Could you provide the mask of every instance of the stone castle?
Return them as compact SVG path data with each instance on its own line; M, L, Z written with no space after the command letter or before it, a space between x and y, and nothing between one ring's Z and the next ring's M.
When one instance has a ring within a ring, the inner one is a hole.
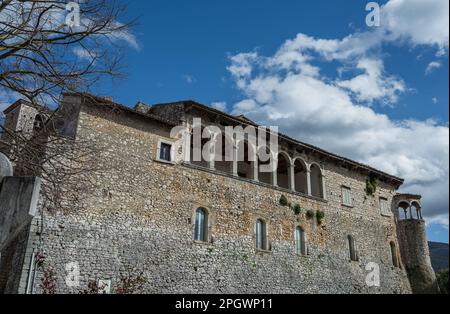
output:
M74 210L62 210L48 206L46 201L40 198L38 213L1 252L0 275L0 293L18 293L37 294L45 292L43 284L50 268L53 272L55 293L77 293L87 287L90 282L102 283L105 292L114 293L123 273L146 277L140 293L390 293L421 293L437 291L436 279L430 263L420 196L398 194L402 179L280 134L278 140L277 168L273 173L260 172L260 161L225 161L217 156L217 147L212 146L213 159L196 161L192 159L194 148L192 136L171 137L171 129L182 125L190 134L194 118L201 118L202 123L222 129L226 126L258 126L244 116L233 116L193 101L153 105L138 103L134 109L117 104L110 99L87 95L65 94L58 109L44 113L36 106L20 100L4 111L6 118L5 127L30 138L42 136L35 133L46 125L72 143L86 141L99 148L97 154L97 167L106 171L92 172L89 189L81 189L73 179L63 183L66 192L75 192L77 200L64 204ZM229 141L235 152L260 150L244 140L224 138L221 145ZM29 176L16 161L17 175ZM51 183L42 180L43 188ZM47 159L44 151L40 159Z

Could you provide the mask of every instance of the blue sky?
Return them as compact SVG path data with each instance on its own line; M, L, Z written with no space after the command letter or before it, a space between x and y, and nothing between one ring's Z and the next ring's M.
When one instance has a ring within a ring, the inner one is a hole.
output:
M132 107L138 100L151 104L186 99L191 99L235 113L241 113L267 125L279 125L282 130L297 138L369 164L405 178L404 190L423 194L424 212L428 219L428 236L430 240L448 242L448 118L449 114L448 79L448 4L447 0L411 1L393 0L379 2L382 11L380 28L371 28L366 25L366 1L270 1L266 0L228 1L207 1L155 0L149 1L133 1L128 9L131 17L140 16L140 24L134 31L140 49L130 48L124 61L127 78L110 84L102 84L97 93L113 96L116 101Z
M102 81L90 88L93 94L113 96L114 100L132 108L139 100L150 104L192 99L234 114L243 114L264 125L275 125L291 136L407 179L402 191L423 194L423 210L428 222L428 236L430 240L448 242L449 202L449 137L448 54L449 0L386 0L377 2L381 6L379 27L367 27L366 22L366 0L341 1L317 0L312 1L226 0L151 0L147 1L129 1L128 17L139 17L139 25L125 39L129 45L123 62L126 78L115 81ZM14 97L0 91L0 109L5 108Z

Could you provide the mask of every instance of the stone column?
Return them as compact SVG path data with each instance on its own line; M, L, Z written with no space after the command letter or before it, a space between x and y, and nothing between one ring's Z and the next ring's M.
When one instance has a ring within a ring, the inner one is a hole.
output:
M311 179L311 172L308 166L307 173L307 194L310 196L312 196Z
M189 124L186 125L186 130L184 134L184 144L183 142L184 148L184 162L188 162L191 163L192 161L190 160L191 156L191 129Z
M215 148L216 144L216 140L214 138L213 145L210 147L209 152L209 161L208 165L211 170L215 170L215 157L216 159L215 152L216 152Z
M253 180L258 182L259 180L259 164L258 159L256 159L252 162L253 170Z
M276 170L272 172L272 185L278 187L277 176L277 169L274 169Z
M295 169L294 165L291 164L289 169L290 185L290 189L295 192L296 189L295 184Z
M238 175L238 148L236 144L233 144L233 159L232 170L233 176L237 177Z
M326 176L322 174L322 187L323 199L326 200L327 200L327 196L326 183ZM322 171L323 173L323 168Z

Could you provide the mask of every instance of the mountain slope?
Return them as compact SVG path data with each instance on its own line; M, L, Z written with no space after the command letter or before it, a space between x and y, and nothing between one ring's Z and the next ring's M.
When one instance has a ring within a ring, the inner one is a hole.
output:
M443 243L429 242L430 253L432 265L435 271L438 272L441 270L450 268L449 267L449 244Z

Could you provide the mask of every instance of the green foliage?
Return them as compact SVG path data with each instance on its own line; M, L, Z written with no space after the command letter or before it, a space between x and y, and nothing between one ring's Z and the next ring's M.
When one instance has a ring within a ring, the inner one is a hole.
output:
M436 274L437 276L437 280L440 290L441 294L449 294L449 269L448 269L440 271Z
M285 195L281 195L279 202L281 206L288 206L289 203Z
M295 215L299 215L300 214L302 209L301 210L301 206L297 203L293 205L292 209Z
M365 190L367 195L369 196L373 196L375 193L377 189L377 184L378 186L377 178L373 175L371 175L367 178L366 183L366 188Z
M316 212L316 217L318 225L321 225L322 224L325 217L325 213L324 212L319 210L319 211Z
M314 216L314 211L310 209L310 211L309 209L306 213L306 217L309 219L312 219Z

